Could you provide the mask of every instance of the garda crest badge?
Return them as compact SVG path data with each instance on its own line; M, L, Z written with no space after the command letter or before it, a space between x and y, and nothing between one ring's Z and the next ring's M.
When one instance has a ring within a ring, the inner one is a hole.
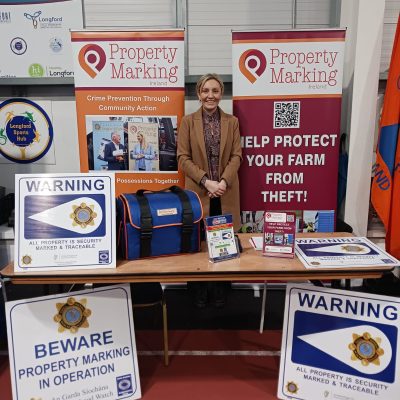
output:
M73 297L69 297L66 303L56 303L57 313L54 317L54 321L59 324L58 330L60 333L68 330L72 333L76 333L79 328L85 328L89 327L88 317L91 315L91 310L86 307L87 299L82 299L78 301Z
M384 354L384 350L380 346L381 341L382 341L380 337L372 338L368 331L362 334L364 335L353 334L353 342L349 344L349 349L352 351L351 358L354 362L355 361L359 360L364 366L368 366L371 362L376 365L380 365L380 361L379 357Z

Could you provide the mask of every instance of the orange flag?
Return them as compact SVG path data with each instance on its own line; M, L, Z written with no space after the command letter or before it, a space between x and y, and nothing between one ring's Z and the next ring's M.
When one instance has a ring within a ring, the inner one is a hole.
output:
M400 140L398 140L400 119L400 14L399 16L392 54L380 125L379 139L376 154L376 162L374 166L374 177L371 190L371 199L374 207L386 229L386 250L395 257L400 259Z

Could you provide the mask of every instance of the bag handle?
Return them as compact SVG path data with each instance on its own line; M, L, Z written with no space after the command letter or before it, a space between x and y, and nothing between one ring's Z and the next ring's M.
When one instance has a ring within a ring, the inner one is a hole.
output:
M178 196L182 206L182 220L181 243L181 252L184 253L190 252L191 246L191 238L193 231L194 214L189 197L183 189L177 186L171 186L171 187L157 191L147 191L143 189L136 191L136 197L139 204L141 215L140 221L141 223L141 255L142 257L142 252L148 256L151 255L151 242L153 223L148 200L145 195L145 192L154 193L165 193L169 191ZM145 249L142 248L144 244Z

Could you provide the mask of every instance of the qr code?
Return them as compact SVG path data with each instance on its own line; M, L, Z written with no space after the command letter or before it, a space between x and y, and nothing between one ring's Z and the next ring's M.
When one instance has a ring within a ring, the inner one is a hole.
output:
M290 102L274 102L274 128L299 128L300 124L300 102L296 101Z

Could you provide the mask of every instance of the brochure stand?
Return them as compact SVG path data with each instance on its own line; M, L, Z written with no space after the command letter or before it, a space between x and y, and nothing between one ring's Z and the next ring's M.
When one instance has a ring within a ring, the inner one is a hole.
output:
M240 257L234 233L232 215L227 214L225 215L206 217L204 220L207 244L208 246L209 260L212 262L218 262Z

